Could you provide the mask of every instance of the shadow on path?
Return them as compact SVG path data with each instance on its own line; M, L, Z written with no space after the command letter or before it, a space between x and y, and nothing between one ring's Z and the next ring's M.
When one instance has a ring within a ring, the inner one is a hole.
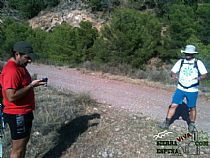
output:
M85 132L89 127L96 126L98 125L98 123L88 124L89 121L97 118L98 119L100 118L100 114L96 113L93 113L95 114L81 116L74 119L70 122L67 124L63 126L58 130L59 136L58 141L56 146L48 151L42 158L59 158L62 154L63 151L65 151L77 140L78 136Z
M186 103L183 102L182 104L177 107L175 113L170 122L170 126L175 120L179 120L179 119L181 116L183 120L186 121L187 124L191 123L190 122L189 112L189 108L187 107Z

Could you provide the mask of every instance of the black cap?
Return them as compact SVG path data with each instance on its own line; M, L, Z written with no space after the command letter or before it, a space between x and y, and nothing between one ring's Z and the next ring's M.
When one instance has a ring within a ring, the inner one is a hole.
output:
M13 49L13 51L25 54L31 57L32 59L34 56L34 54L33 49L31 45L32 44L27 43L29 42L22 41L18 41L20 42L15 43Z

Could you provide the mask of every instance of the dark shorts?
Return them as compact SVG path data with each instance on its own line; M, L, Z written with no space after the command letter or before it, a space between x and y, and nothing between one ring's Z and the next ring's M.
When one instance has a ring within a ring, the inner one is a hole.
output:
M18 114L19 115L13 114L8 114L4 113L3 115L4 119L4 122L8 124L10 129L11 135L12 140L16 140L28 137L29 136L30 136L32 125L33 117L34 119L33 113L25 114L20 114L22 115Z

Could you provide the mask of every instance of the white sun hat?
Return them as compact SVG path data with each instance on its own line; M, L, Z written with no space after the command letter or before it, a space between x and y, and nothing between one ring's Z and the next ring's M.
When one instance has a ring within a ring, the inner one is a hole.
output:
M193 45L186 45L185 50L181 50L181 53L196 54L199 52L196 51L196 47Z

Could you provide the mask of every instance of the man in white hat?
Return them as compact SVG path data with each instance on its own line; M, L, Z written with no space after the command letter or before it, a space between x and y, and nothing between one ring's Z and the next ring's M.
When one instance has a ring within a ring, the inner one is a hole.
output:
M184 50L180 50L182 51L180 52L185 54L185 59L182 59L178 60L171 70L171 76L173 79L178 81L177 89L176 90L172 98L172 103L169 107L167 114L166 119L162 125L160 127L164 129L168 129L170 125L171 118L174 116L177 106L182 104L184 99L186 98L188 108L190 109L190 123L188 124L188 128L189 132L193 133L195 130L196 110L196 103L198 95L198 93L199 81L203 80L207 78L207 71L202 61L195 59L194 55L198 53L194 45L187 45Z

